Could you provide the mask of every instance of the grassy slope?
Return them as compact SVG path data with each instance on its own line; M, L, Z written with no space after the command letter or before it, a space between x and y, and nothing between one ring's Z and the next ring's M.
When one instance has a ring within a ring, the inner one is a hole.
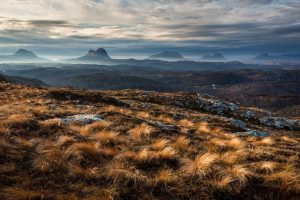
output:
M264 138L256 138L248 136L239 137L232 134L237 129L224 122L222 117L177 107L158 102L154 103L144 102L145 92L132 90L95 92L89 91L70 91L70 89L40 89L5 83L0 83L0 199L149 199L289 199L298 198L300 189L299 164L299 134L291 131L277 131L265 128L272 136ZM63 125L56 118L80 113L100 114L106 121L85 125L75 124ZM72 94L72 98L66 98L65 94ZM174 95L154 93L159 96Z

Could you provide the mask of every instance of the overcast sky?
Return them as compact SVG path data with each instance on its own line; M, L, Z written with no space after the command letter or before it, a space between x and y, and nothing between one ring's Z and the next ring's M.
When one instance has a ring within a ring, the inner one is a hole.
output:
M36 51L41 54L66 55L79 55L91 48L102 47L106 48L115 55L130 53L150 53L166 49L174 49L185 54L199 54L218 51L226 53L247 53L252 54L266 52L282 53L295 52L300 53L300 0L295 0L6 0L0 2L0 53L10 53L21 47Z

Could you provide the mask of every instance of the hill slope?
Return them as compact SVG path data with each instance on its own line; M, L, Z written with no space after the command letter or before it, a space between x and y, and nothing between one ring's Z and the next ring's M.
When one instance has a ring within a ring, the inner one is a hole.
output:
M10 55L0 56L0 63L42 63L51 62L51 60L39 57L35 54L32 52L25 49L19 49L12 55Z
M0 82L1 95L0 100L0 199L176 199L271 199L278 198L295 199L299 194L299 149L299 122L281 118L274 118L271 113L261 110L242 107L195 93L160 93L135 90L105 91L76 90L68 88L44 88L40 89Z

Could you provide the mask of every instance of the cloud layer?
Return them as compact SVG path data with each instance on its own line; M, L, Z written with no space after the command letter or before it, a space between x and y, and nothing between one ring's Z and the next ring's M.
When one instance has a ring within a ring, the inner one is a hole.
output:
M199 47L204 48L229 49L258 46L274 46L274 40L280 48L280 44L300 46L300 4L298 0L138 0L74 0L70 1L64 0L7 0L0 3L0 49L11 48L18 46L57 48L75 48L79 46L86 49L90 45L105 45L111 48L123 47L137 48L154 46L181 47L195 49ZM291 48L295 51L300 50Z

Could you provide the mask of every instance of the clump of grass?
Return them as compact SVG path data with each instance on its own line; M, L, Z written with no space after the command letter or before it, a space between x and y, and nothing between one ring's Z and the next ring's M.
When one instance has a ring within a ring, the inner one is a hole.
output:
M89 133L102 130L107 127L111 125L111 123L106 121L98 121L96 122L95 122L91 124L85 126L85 127Z
M45 128L51 129L56 127L60 127L61 123L59 119L50 119L48 120L41 121L39 122L40 126L41 126Z
M175 182L178 178L178 177L174 171L170 169L162 169L160 170L155 174L154 179L155 184L161 183L163 184L167 184Z
M199 122L201 123L197 123L196 126L196 133L201 134L207 134L212 133L212 130L209 126L207 122Z
M94 143L82 142L78 143L76 143L72 144L70 147L69 146L65 152L65 157L68 158L74 156L80 159L82 155L84 155L94 157L96 158L98 153L99 153L98 145Z
M252 174L250 170L243 165L238 165L227 166L225 169L221 169L219 173L218 172L218 177L214 182L217 187L224 188L228 189L233 188L237 190L239 190L244 187L248 180L248 179L251 175Z
M196 125L194 123L187 119L183 119L179 121L178 120L177 124L184 127L193 127Z
M75 142L76 141L74 137L65 135L60 136L57 140L57 144L60 145L70 144Z
M294 139L287 136L282 136L281 135L280 140L291 143L298 143L298 141Z
M92 138L104 144L113 143L119 142L118 135L119 137L119 134L112 131L108 131L105 130L101 131L92 136Z
M255 168L259 171L267 173L273 173L277 168L278 170L279 164L279 163L271 161L260 161L262 162L255 163Z
M271 145L275 144L275 143L274 139L270 137L265 137L267 138L264 138L256 142L256 144L261 145Z
M265 176L265 185L271 185L274 187L278 188L279 190L292 191L299 191L300 187L300 175L299 171L288 165L289 166L285 166L285 168L279 171Z
M244 148L246 144L245 143L245 142L241 140L242 139L235 137L237 138L233 138L227 141L226 140L226 145L230 148L236 149L240 149Z
M173 124L174 122L174 120L173 119L169 117L164 115L161 115L157 117L157 120L165 123Z
M44 172L56 170L60 170L64 167L65 163L63 157L63 151L55 144L51 142L45 140L44 143L39 144L36 149L36 150L38 154L35 158L34 163L34 167L39 170Z
M155 150L159 150L164 148L169 144L169 140L165 139L159 139L155 140L151 146L151 148Z
M184 136L179 136L176 140L172 145L173 148L175 149L182 150L180 151L186 152L190 150L190 146L191 140L188 139Z
M120 183L118 182L126 183L130 182L133 186L134 188L137 187L137 184L140 183L148 182L148 177L146 176L140 171L134 167L132 166L127 166L122 162L113 162L106 166L105 170L105 174L107 178L111 180L115 183Z
M197 155L194 160L188 159L182 159L181 162L181 166L180 170L183 175L202 176L204 176L211 172L213 167L214 163L218 162L219 158L219 155L214 153L208 152L206 153Z
M142 111L140 111L136 113L136 117L144 119L148 119L150 116L150 114L146 112Z
M223 162L227 164L231 165L239 163L247 158L247 152L244 150L234 150L232 151L228 151L221 154L220 153L220 158L222 161Z
M134 128L130 130L129 131L130 136L134 139L141 139L143 137L151 137L149 136L153 133L154 129L150 126L145 123L141 123L143 124L137 126Z

